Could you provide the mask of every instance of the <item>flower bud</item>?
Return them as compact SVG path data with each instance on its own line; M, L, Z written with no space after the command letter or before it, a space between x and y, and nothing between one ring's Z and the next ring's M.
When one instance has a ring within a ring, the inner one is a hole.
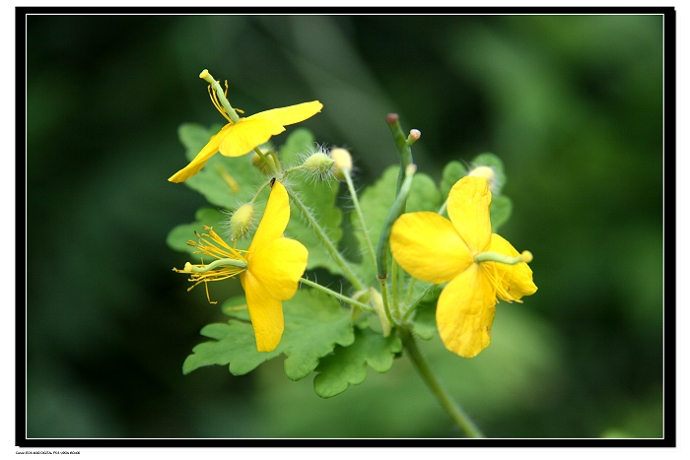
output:
M315 153L306 159L302 167L307 171L322 178L326 176L330 171L332 167L335 162L328 155L320 151Z
M333 148L330 153L330 157L334 162L334 171L335 177L339 180L343 180L345 176L343 171L345 170L352 171L352 158L349 152L342 148Z
M230 229L231 239L236 240L247 234L252 227L254 212L254 207L250 202L239 207L232 215L230 219Z
M407 143L410 147L415 142L421 138L421 133L422 132L417 129L411 129L409 133L409 135L407 139Z
M253 154L251 159L252 165L260 170L264 174L269 175L273 174L276 169L275 164L274 158L272 155L268 155L266 151L262 150L265 156L265 162L255 151Z
M496 175L493 168L486 166L477 166L467 174L470 176L483 177L487 179L489 187L492 193L496 193L498 184Z

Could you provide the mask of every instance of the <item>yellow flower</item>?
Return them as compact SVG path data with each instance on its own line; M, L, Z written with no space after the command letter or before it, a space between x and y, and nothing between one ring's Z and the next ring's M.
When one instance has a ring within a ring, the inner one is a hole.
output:
M319 101L314 101L263 111L245 118L239 118L238 122L233 122L217 100L212 97L215 106L228 122L217 134L213 136L190 163L167 180L174 182L182 182L198 173L207 161L218 152L225 156L236 157L250 153L254 148L268 141L272 136L277 135L285 131L284 126L294 124L305 120L320 112L323 106Z
M209 227L203 227L208 233L197 235L200 239L199 243L188 242L198 247L201 253L217 259L209 264L194 265L187 262L183 270L173 269L178 272L191 274L190 281L195 282L192 288L203 282L224 280L239 275L245 294L251 321L255 334L258 352L268 352L274 350L280 342L284 327L282 301L292 298L298 287L299 281L306 268L308 256L307 248L298 241L284 237L283 233L290 219L290 211L288 194L284 186L279 182L275 181L268 200L266 208L249 248L245 251L232 248Z
M390 240L393 257L410 275L421 280L437 284L448 282L441 293L437 303L436 320L440 335L447 349L463 357L474 357L490 344L490 332L494 317L497 297L507 302L518 301L524 296L535 293L537 288L532 279L532 272L527 263L533 259L527 250L521 255L507 240L492 232L489 212L491 197L487 179L483 177L467 176L457 181L450 192L447 209L451 221L433 212L419 212L403 214L393 225Z

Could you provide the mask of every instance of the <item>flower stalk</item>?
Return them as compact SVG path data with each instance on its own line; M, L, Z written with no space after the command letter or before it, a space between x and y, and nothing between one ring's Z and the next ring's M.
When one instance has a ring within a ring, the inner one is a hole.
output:
M321 291L328 295L333 297L343 302L357 307L363 310L368 311L372 310L370 306L349 297L343 295L322 285L305 278L300 279L300 283L304 284L313 288Z
M422 135L417 129L414 136L410 134L409 138L406 138L400 126L398 114L392 113L386 117L386 121L392 133L400 161L400 172L398 176L398 180L396 190L396 195L399 193L404 179L407 166L414 163L410 146Z
M319 239L326 249L343 271L344 275L350 282L356 290L362 290L365 288L363 283L361 282L348 263L337 249L332 241L304 203L302 202L296 194L290 192L290 198L302 215L307 221L312 228Z
M467 437L476 438L484 438L483 434L475 424L445 390L432 372L420 351L414 338L411 332L404 328L399 331L403 344L413 364L431 391L438 400L443 408L466 435Z
M376 266L377 264L377 257L367 228L355 188L352 179L350 171L348 168L342 168L342 173L344 177L359 221L364 239L372 262Z

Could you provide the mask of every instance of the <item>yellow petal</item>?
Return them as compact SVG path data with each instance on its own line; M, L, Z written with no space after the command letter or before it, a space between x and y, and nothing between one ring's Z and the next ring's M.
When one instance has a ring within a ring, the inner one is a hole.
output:
M460 237L450 221L433 212L416 212L404 214L397 219L392 228L391 232L390 245L393 256L399 265L412 276L421 280L437 284L449 281L472 264L473 260L467 246Z
M257 113L247 118L247 120L261 119L265 120L269 120L281 126L289 125L303 121L311 117L320 111L323 106L319 101L312 101L280 108L273 109Z
M528 264L523 262L513 265L499 264L501 263L490 263L492 266L491 271L497 280L499 280L504 290L509 295L503 295L500 290L497 293L502 300L508 301L519 300L524 296L535 294L537 288L533 281L533 273ZM505 239L497 234L493 234L491 243L489 247L489 251L508 255L512 257L518 256L519 252Z
M169 178L169 181L178 183L184 181L198 173L204 165L212 156L218 152L219 146L233 125L231 124L227 124L215 135L208 142L188 165Z
M436 314L437 327L444 344L447 349L463 357L470 358L475 356L490 344L490 332L494 317L496 299L491 284L477 264L474 264L450 282L443 290L438 300Z
M221 154L230 157L236 157L244 155L250 152L256 147L268 141L274 135L282 133L286 128L269 120L263 120L259 119L255 120L247 118L243 119L232 125L232 128L220 143L219 148Z
M451 221L460 235L467 244L474 255L486 251L491 239L491 226L489 209L491 201L491 195L486 178L471 176L466 176L455 183L449 194L447 210Z
M281 237L289 221L290 215L289 197L286 189L280 182L275 181L271 190L267 204L264 213L250 245L248 249L248 253L266 246L274 240Z
M274 350L278 345L281 339L284 328L284 320L282 308L282 302L271 295L260 282L250 273L246 271L239 275L245 293L247 305L256 339L257 349L260 352L269 352Z
M298 241L281 237L262 247L257 247L256 251L248 259L247 271L251 273L273 297L282 300L289 300L294 294L298 287L298 283L306 268L308 257L308 251L304 245Z

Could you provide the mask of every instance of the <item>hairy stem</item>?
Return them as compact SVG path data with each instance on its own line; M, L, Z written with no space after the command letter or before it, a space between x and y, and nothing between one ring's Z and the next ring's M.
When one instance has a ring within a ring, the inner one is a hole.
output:
M343 271L344 276L347 278L356 290L361 290L365 287L352 270L351 266L337 249L334 244L309 210L295 194L291 192L290 197L298 209L308 222L323 245L338 265Z

